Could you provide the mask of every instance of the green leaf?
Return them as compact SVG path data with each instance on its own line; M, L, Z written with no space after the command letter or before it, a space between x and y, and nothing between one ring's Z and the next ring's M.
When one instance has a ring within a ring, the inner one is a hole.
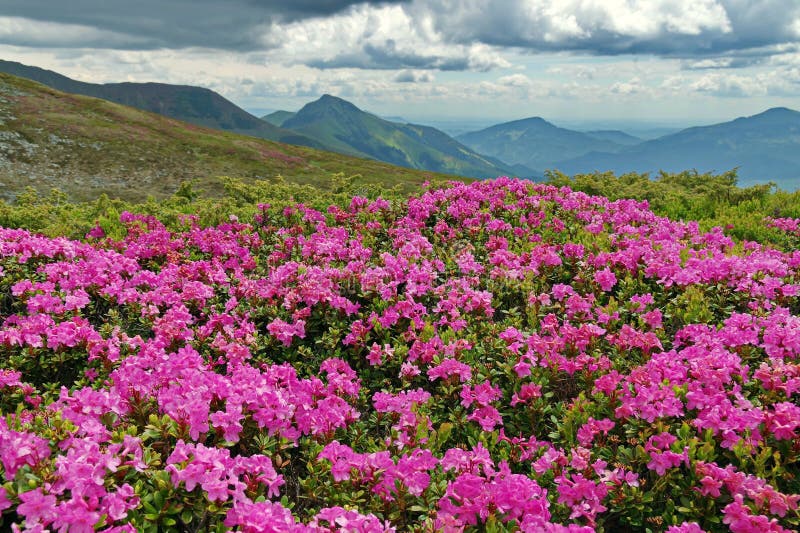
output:
M156 508L163 509L164 505L164 496L162 492L163 491L159 491L155 493L154 494L153 501L155 505Z
M443 422L439 427L436 432L436 436L435 449L440 450L447 441L451 434L453 428L453 424L448 422Z

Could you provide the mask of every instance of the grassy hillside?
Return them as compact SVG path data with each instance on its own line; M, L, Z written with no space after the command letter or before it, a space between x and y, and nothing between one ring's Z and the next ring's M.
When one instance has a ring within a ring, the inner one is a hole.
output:
M165 197L176 191L181 182L195 180L198 188L213 196L223 193L218 176L229 176L249 182L282 176L292 182L328 188L331 173L361 174L363 181L389 187L398 185L405 190L413 190L426 180L452 179L452 176L402 168L371 160L360 159L298 146L292 146L236 134L208 129L99 99L63 93L28 80L0 73L0 193L3 199L11 200L30 186L44 194L57 187L73 200L95 199L102 193L137 202L149 196Z
M156 83L119 83L97 84L77 81L52 71L9 61L0 60L0 72L32 80L54 89L70 93L100 98L120 104L155 113L200 126L223 130L280 142L325 149L320 143L296 133L282 129L247 112L214 91L202 87Z

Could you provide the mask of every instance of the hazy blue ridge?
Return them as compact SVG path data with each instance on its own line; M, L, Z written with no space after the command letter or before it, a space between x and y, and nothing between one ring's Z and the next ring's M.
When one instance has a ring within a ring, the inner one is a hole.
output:
M559 127L539 117L533 117L499 124L477 131L459 135L457 139L474 150L491 156L512 165L522 165L531 169L541 169L552 168L557 162L582 155L594 151L610 152L622 149L624 145L604 138L600 138L584 133Z
M771 181L788 190L800 188L800 112L784 108L772 108L760 114L714 125L688 128L673 134L631 146L615 152L596 151L558 162L553 167L567 174L584 173L596 171L612 171L618 174L629 172L678 172L688 169L695 169L701 172L723 172L737 167L740 185L749 185Z

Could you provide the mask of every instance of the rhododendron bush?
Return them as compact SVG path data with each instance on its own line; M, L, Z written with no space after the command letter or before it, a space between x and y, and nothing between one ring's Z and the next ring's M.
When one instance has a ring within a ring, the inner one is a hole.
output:
M355 197L349 207L320 212L300 205L278 210L262 204L254 220L203 228L186 218L183 231L168 231L156 218L124 213L125 239L111 240L97 227L83 242L46 238L15 229L0 229L0 509L3 527L21 531L565 531L780 532L800 528L800 315L800 251L779 251L751 242L734 243L720 230L702 234L696 225L657 217L642 203L593 197L562 188L503 179L427 190L401 204ZM792 221L764 221L792 233Z

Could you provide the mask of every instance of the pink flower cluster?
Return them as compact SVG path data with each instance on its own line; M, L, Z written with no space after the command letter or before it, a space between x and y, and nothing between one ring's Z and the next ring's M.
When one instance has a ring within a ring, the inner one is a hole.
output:
M443 532L498 527L524 531L584 531L646 528L670 531L789 531L800 527L797 491L800 431L800 250L784 252L751 242L735 243L722 232L656 217L642 202L617 201L518 180L502 179L429 189L399 205L359 197L323 213L302 204L280 210L261 205L252 226L237 220L206 229L191 219L172 231L152 216L123 213L128 235L117 242L95 227L84 242L46 238L16 229L0 229L0 526L22 531L127 531L191 526L253 531L396 531L416 525ZM796 234L797 221L781 219L768 224Z
M775 228L794 235L800 236L800 219L796 218L780 218L766 217L765 221L766 221L768 227Z

